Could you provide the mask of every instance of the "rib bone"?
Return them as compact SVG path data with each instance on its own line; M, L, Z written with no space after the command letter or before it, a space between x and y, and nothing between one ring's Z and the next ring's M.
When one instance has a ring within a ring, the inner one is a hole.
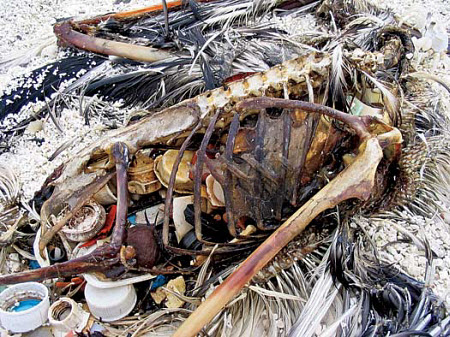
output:
M301 207L288 219L235 270L189 317L179 328L173 336L177 337L195 336L236 294L284 247L307 227L309 223L325 210L332 208L344 201L355 198L368 201L374 188L377 169L380 162L383 157L383 149L393 146L395 149L402 142L397 129L389 127L379 135L368 132L377 128L373 125L384 124L372 118L365 119L345 114L339 111L312 103L260 97L246 100L236 105L237 110L248 109L257 109L273 107L290 108L298 108L311 113L319 113L327 115L343 122L352 128L360 138L360 145L358 149L358 154L354 161Z

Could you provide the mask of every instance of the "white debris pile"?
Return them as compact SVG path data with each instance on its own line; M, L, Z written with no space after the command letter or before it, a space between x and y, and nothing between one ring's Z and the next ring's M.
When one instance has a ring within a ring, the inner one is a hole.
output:
M25 199L29 199L33 197L34 193L40 189L47 176L51 174L53 170L64 162L71 156L85 147L100 136L104 128L103 124L98 120L92 119L89 125L85 125L84 117L80 116L79 111L76 110L64 109L59 122L64 132L59 131L51 120L46 120L44 123L36 122L29 127L22 137L17 137L14 146L9 152L2 154L1 158L2 162L6 162L17 174L22 186L23 195ZM63 144L67 144L67 149L58 156L52 161L48 160Z
M0 13L0 24L2 28L2 43L0 46L0 54L3 60L8 55L15 53L33 49L42 43L42 40L53 36L53 26L58 20L72 18L78 20L115 11L127 11L151 5L156 1L140 0L114 0L98 1L82 0L78 1L70 0L54 0L50 1L40 0L32 1L28 0L20 1L15 1L1 0L0 5L2 9Z

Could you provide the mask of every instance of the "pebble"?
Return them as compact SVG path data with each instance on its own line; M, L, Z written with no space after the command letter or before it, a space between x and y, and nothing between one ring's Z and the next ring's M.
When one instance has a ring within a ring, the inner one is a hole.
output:
M26 129L26 132L31 133L29 134L34 135L38 132L42 130L43 126L43 121L41 120L35 120L37 121L30 122Z

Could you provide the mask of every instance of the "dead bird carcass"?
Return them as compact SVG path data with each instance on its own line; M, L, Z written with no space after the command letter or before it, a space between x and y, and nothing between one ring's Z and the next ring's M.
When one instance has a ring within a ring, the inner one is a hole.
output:
M208 202L202 182L204 173L209 173L223 188L225 208L216 208L226 215L230 240L220 242L216 254L231 254L239 247L250 245L274 229L278 228L237 271L239 282L226 291L229 297L222 297L223 305L291 240L299 234L316 216L348 199L358 198L364 200L379 198L383 193L383 185L374 186L380 161L385 172L400 156L401 133L385 121L391 122L387 109L374 110L365 116L354 116L313 102L324 99L332 61L328 55L312 53L206 93L154 114L126 128L112 132L79 154L54 173L44 190L53 190L41 209L42 235L39 247L41 254L56 232L63 228L75 213L109 183L115 175L117 192L117 207L116 223L110 243L102 246L86 256L31 272L1 277L0 282L7 283L73 275L80 272L103 271L120 264L126 269L143 270L158 272L158 268L129 263L137 254L124 259L127 211L129 203L128 166L130 160L148 150L157 154L166 152L168 147L177 149L177 154L172 161L170 178L160 182L167 186L162 240L165 251L179 254L208 255L215 243L203 238L202 209ZM172 196L177 193L193 193L194 217L196 238L204 247L199 250L191 250L177 246L169 242ZM188 150L194 154L182 167L192 173L191 183L181 189L177 187L178 168ZM362 72L379 65L372 62L383 55L367 54L368 63ZM255 235L241 235L246 226L253 224L259 229ZM237 281L232 275L222 287ZM350 100L359 100L355 94L347 93ZM212 316L202 315L205 324ZM151 245L157 250L156 240L151 239ZM146 249L148 244L133 249ZM299 210L293 214L294 207L300 206ZM279 98L286 94L290 99ZM174 269L165 272L178 273ZM377 179L377 185L384 180Z
M210 255L216 243L215 256L226 257L249 251L276 230L199 309L183 328L195 333L262 268L281 249L321 213L349 199L370 200L362 204L352 201L341 204L341 215L345 218L361 206L368 208L383 206L391 201L383 195L396 173L401 144L401 134L394 126L399 116L395 95L376 80L376 72L393 66L399 68L404 52L394 55L392 46L398 44L402 35L388 30L386 46L378 46L380 52L364 52L358 48L340 49L352 70L337 82L353 88L344 91L339 104L346 113L313 102L330 103L329 94L336 82L330 79L335 75L337 54L311 53L236 82L232 82L152 115L124 129L114 131L79 154L54 173L44 188L44 195L51 195L41 209L42 232L40 254L56 233L91 199L105 192L112 198L107 203L118 203L116 224L110 243L81 258L33 272L3 277L3 283L68 275L79 272L104 271L116 268L122 276L136 272L189 273L193 271L189 264L202 264L201 255ZM152 203L165 202L163 226L154 230L147 227L146 243L128 240L126 232L127 207L133 207L146 200ZM173 195L192 195L191 222L194 226L196 249L178 242L174 237L183 238L171 225L174 212ZM146 181L135 179L137 170L127 169L130 161L138 161L143 158L141 165L148 174ZM146 247L153 247L145 263L138 256ZM188 263L176 259L183 255L194 256ZM172 266L162 259L172 259ZM162 250L157 242L160 237Z

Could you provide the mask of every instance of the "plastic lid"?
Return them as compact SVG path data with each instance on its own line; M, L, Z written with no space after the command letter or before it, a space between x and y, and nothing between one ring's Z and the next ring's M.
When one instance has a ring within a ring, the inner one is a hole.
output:
M0 320L3 328L14 333L22 333L34 330L47 321L47 315L50 304L47 287L37 282L28 282L12 286L3 291L0 295Z
M182 158L178 168L175 180L174 187L174 191L181 193L190 193L193 189L193 181L189 177L190 170L192 159L194 155L194 151L185 151ZM157 157L154 162L155 166L155 173L158 178L163 185L167 188L173 167L179 152L178 150L168 150L162 155Z
M74 330L80 333L86 325L89 318L89 314L84 311L80 306L80 305L73 300L69 298L64 297L53 303L50 307L48 314L49 323L54 327L59 330L65 332L69 332L70 330Z
M91 313L97 318L106 322L115 321L128 315L133 309L137 300L136 292L133 286L129 285L112 288L97 288L88 283L85 289L85 297Z
M70 241L79 242L86 241L94 237L101 229L104 226L106 218L105 208L95 201L91 200L79 209L72 217L62 229L62 231Z

